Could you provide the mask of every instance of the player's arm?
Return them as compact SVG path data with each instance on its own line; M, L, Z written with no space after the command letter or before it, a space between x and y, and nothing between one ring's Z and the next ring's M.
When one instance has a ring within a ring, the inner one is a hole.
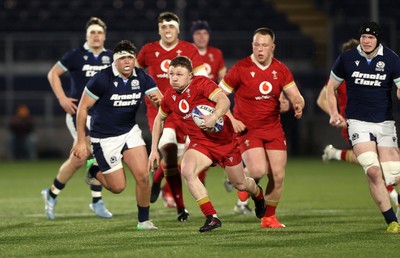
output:
M294 114L295 118L300 119L302 116L302 112L304 108L305 104L304 98L302 96L295 83L283 89L285 93L285 94L289 100L292 105L293 111L294 109Z
M159 165L160 163L160 156L158 152L158 148L159 140L160 140L163 128L164 121L168 116L168 114L165 114L159 107L159 111L155 119L153 125L152 133L152 137L151 152L149 156L148 165L148 171L153 170L154 168L154 163L156 160L156 164Z
M235 133L239 133L245 130L246 128L245 124L241 121L236 119L230 110L228 110L226 114L227 116L231 121ZM231 90L231 89L228 85L224 80L221 80L219 84L219 88L222 89L223 93L228 96L232 93Z
M77 141L74 145L71 151L76 157L82 159L86 159L86 158L90 152L86 143L86 123L88 114L88 110L95 104L96 100L91 97L84 91L81 98L80 103L78 107L77 114Z
M162 93L157 89L150 92L146 92L146 95L149 100L154 104L156 108L159 108L160 103L163 97Z
M71 114L75 114L77 109L77 99L70 98L66 96L62 86L61 79L60 77L65 73L63 69L57 64L55 64L50 70L48 73L47 77L53 91L61 106L65 111L67 113Z
M335 79L331 74L328 82L326 88L326 97L328 105L328 110L330 117L329 123L333 126L340 126L341 123L345 121L345 119L339 114L337 104L337 97L335 93L338 87L340 86L341 82Z
M290 108L290 102L286 96L283 90L280 95L279 102L280 100L280 112L283 113L288 112Z
M316 102L317 104L323 111L329 115L329 110L327 98L327 94L326 85L324 85L324 86L321 90Z

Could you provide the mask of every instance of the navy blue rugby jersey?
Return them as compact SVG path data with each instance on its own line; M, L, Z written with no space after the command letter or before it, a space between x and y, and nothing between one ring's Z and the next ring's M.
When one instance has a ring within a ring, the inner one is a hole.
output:
M115 67L113 65L101 71L90 80L84 90L84 92L97 101L91 109L91 114L90 137L103 138L121 135L130 131L136 123L136 113L144 96L158 89L152 77L146 73L143 69L135 67L132 75L125 83Z
M346 118L376 123L394 119L392 113L392 100L391 93L394 82L400 88L400 60L398 55L388 48L380 45L376 56L369 61L362 55L360 46L354 49L342 53L337 59L330 74L339 82L346 81L347 97L347 105L345 111Z
M110 66L113 61L113 56L112 51L104 49L96 58L92 52L91 52L86 42L85 45L78 49L74 49L66 53L57 64L66 72L69 71L70 73L70 92L69 97L74 98L80 100L83 90L87 83L96 73L105 68Z

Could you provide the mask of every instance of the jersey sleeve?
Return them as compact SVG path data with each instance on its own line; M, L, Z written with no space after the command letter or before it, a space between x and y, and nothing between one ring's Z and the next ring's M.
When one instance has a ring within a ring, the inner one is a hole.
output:
M74 50L69 51L63 55L61 59L57 62L57 65L65 72L69 71L74 70L73 67L76 62L75 62L74 58L75 52L76 54L77 49L72 49Z
M213 100L214 96L218 93L222 91L215 82L207 77L203 76L199 76L198 79L199 80L198 84L202 86L199 88L203 96L209 99L209 100Z
M400 59L397 55L397 57L395 61L393 76L393 81L398 89L400 89Z
M344 80L345 76L345 70L344 68L342 55L340 55L336 60L332 69L331 72L332 77L339 82L341 82Z
M160 103L159 112L162 116L167 117L170 113L171 115L172 111L169 106L167 102L168 102L166 96L167 98L167 93L162 99Z
M138 70L138 72L142 73L142 75L144 79L145 82L144 89L146 95L150 94L150 93L158 90L156 83L152 77L142 69L140 68L134 68Z
M148 51L149 45L150 44L145 44L139 52L139 53L136 60L138 65L139 65L139 67L144 69L145 68L147 67L145 60L146 61L145 55L146 57L146 52Z
M282 82L282 89L285 90L291 87L296 85L294 81L293 75L288 67L282 64L283 66L283 70L284 78Z
M92 98L97 101L104 93L107 89L107 83L104 82L108 81L104 79L102 75L103 75L103 72L101 71L91 78L87 84L84 90L85 93L87 94Z
M225 75L224 77L219 84L219 87L223 89L225 91L229 93L231 93L237 88L240 83L240 79L239 74L238 65L234 65Z

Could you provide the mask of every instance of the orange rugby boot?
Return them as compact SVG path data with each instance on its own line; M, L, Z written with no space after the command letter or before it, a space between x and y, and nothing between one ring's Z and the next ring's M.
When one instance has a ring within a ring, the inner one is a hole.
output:
M276 216L274 215L275 216L263 217L261 220L261 227L264 228L285 228L286 226L278 221Z

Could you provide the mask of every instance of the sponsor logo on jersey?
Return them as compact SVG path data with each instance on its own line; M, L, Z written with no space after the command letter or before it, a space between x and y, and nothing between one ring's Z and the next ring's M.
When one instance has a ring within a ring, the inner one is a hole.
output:
M377 74L362 73L358 71L354 71L351 76L353 78L355 78L354 83L360 85L371 86L375 86L380 87L383 80L384 81L386 79L387 75L385 74L375 73Z
M191 113L188 113L184 116L183 117L184 120L192 118L192 117Z
M127 94L119 95L121 94L113 94L110 98L111 101L113 101L113 106L122 107L129 106L133 106L139 103L139 102L141 98L141 92L137 93Z
M82 67L82 71L85 72L85 76L88 77L92 77L99 71L104 69L108 67L108 65L94 65L86 64Z
M178 107L179 109L182 113L186 113L189 112L189 103L184 99L183 99L178 103Z
M255 99L257 100L268 99L271 97L266 94L269 94L272 90L272 85L271 83L267 81L262 81L259 86L259 90L262 95L260 96L256 96Z
M156 74L157 78L168 78L168 71L169 65L171 61L172 60L166 59L161 62L160 67L161 71L165 72L161 74Z
M255 74L255 72L252 72L250 73L253 78L254 78Z

